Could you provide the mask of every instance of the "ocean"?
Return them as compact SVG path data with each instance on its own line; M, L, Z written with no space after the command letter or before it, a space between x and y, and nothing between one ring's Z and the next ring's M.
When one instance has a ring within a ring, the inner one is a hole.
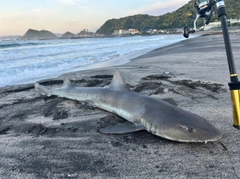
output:
M175 43L184 40L184 38L180 33L179 35L166 35L144 36L97 38L66 39L46 40L13 41L0 41L0 87L11 85L23 84L35 82L42 79L53 78L66 73L71 72L102 67L109 66L115 66L127 63L132 59L160 47Z

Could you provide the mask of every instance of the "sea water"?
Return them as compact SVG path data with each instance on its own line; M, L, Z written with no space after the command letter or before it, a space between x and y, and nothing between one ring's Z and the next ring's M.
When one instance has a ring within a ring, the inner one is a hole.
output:
M184 40L183 36L179 34L180 35L166 35L144 36L119 37L103 38L92 38L70 39L40 40L18 41L0 41L0 87L11 85L23 84L35 82L43 79L56 77L65 73L101 67L108 66L114 66L123 64L128 62L132 59L157 48Z

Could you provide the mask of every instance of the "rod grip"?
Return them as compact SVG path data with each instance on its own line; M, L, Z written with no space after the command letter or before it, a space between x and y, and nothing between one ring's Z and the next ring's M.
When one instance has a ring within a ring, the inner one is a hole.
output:
M233 116L233 126L238 129L240 129L240 91L238 90L232 90L231 93L232 104Z

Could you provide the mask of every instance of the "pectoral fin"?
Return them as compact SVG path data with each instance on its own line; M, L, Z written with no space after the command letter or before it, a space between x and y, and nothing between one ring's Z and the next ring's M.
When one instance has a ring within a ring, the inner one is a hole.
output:
M132 123L128 121L125 122L116 124L117 125L108 126L104 128L100 129L100 132L104 134L124 134L138 131L143 130L145 130L144 126L143 126L140 124Z

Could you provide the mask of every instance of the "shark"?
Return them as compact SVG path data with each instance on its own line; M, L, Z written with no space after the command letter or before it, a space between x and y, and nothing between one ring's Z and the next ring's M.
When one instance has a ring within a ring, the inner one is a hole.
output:
M122 134L145 130L152 134L172 141L183 142L198 142L205 143L218 140L223 136L220 130L204 118L196 114L182 109L156 98L146 95L138 93L130 89L125 83L119 71L117 69L113 76L111 84L106 87L77 87L73 85L69 79L65 76L63 84L61 87L54 88L48 87L35 83L35 90L42 95L52 96L52 95L79 101L90 101L97 107L117 115L127 120L126 121L115 125L108 126L99 130L102 134Z

